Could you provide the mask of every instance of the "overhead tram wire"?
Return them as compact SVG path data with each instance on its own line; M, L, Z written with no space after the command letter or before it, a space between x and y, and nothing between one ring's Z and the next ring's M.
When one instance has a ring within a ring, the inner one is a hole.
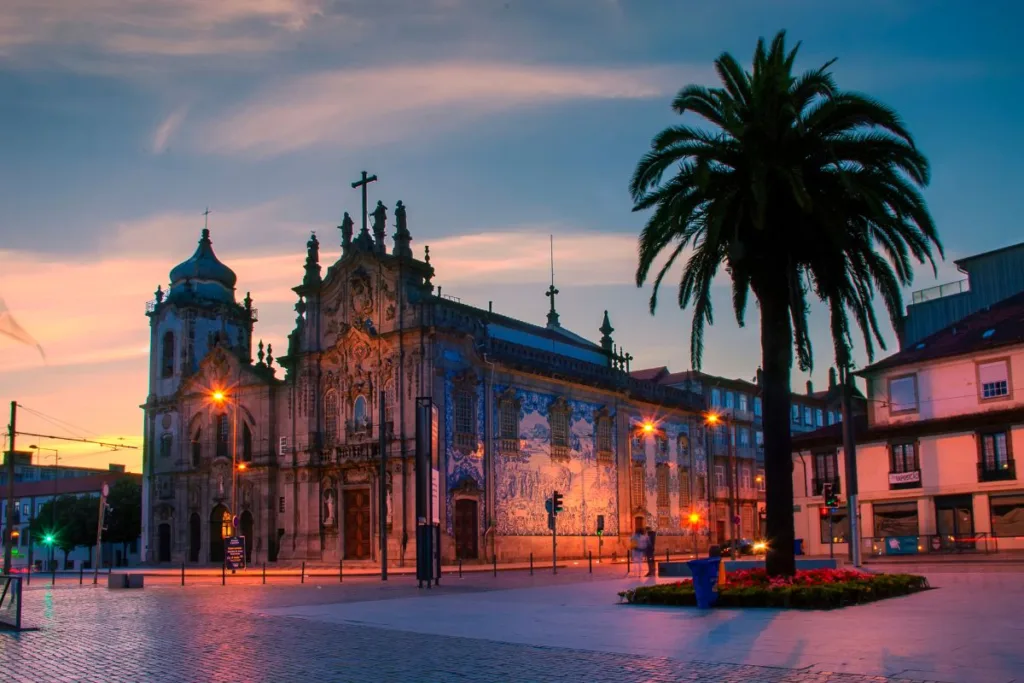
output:
M19 403L18 405L19 409L36 416L52 425L70 433L77 432L79 436L84 435L98 436L96 433L55 417L46 414L34 409L30 408Z

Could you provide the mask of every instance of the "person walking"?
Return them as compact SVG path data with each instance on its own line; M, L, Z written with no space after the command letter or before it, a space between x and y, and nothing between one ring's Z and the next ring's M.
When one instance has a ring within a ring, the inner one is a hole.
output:
M645 550L646 559L648 568L647 576L649 577L656 576L655 565L655 549L656 531L650 528L647 533L647 544Z
M632 575L632 569L635 567L638 579L642 574L642 567L646 554L648 539L642 528L637 528L632 536L630 545L632 557L632 564L627 576Z

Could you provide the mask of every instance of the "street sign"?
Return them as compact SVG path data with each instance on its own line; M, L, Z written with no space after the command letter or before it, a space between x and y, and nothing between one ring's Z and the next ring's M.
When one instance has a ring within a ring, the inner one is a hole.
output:
M109 486L106 482L102 486L102 496L105 498L109 496Z
M225 539L225 561L227 568L232 570L245 569L245 536L233 536Z

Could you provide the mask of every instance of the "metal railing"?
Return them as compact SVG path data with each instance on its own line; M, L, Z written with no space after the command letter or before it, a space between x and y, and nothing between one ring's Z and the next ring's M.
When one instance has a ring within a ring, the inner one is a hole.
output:
M920 555L982 554L990 554L998 551L998 539L985 531L967 535L949 535L929 534L862 538L864 557L882 557Z
M978 462L978 482L1001 481L1011 481L1016 479L1015 461L1011 458L998 463L992 463Z
M961 280L931 287L916 291L912 293L912 302L915 304L937 299L951 295L970 291L969 284L969 279L966 278Z
M816 496L822 495L823 491L823 485L826 483L831 483L833 493L837 494L841 494L840 481L838 477L833 478L816 478L812 479L812 491L811 495Z

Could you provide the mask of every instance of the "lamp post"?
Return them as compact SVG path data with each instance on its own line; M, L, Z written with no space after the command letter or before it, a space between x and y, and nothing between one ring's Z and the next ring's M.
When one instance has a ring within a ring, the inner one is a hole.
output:
M212 401L221 406L230 405L232 414L231 459L231 469L232 473L231 486L231 503L230 508L231 520L230 529L232 535L238 535L234 525L237 517L236 499L237 483L237 473L240 468L237 462L237 424L238 408L237 397L231 396L223 390L215 390L212 394Z
M37 451L46 450L54 453L53 482L53 493L51 501L51 526L50 533L45 537L48 539L47 543L50 547L50 555L49 562L52 567L54 560L54 556L53 541L55 537L56 529L56 504L58 489L58 485L59 469L58 465L59 459L59 454L57 449L41 447L32 443L29 448ZM31 545L35 545L35 541L33 537Z
M737 557L737 541L735 493L735 480L734 473L735 461L732 440L732 431L735 425L728 417L712 412L705 414L705 424L711 428L720 425L724 428L727 448L727 489L729 524L731 541L730 546L730 554L734 561Z

